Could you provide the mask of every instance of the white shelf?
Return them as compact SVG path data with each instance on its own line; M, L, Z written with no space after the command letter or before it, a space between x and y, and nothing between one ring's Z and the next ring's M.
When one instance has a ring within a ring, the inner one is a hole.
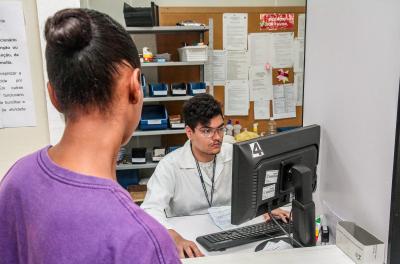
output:
M143 169L154 168L156 167L158 163L154 162L148 162L144 164L123 164L117 165L117 170L121 170L138 169Z
M138 130L133 133L133 136L147 136L158 135L175 134L183 134L185 133L185 129L168 129L164 130L154 130L144 131Z
M185 32L205 32L209 30L209 26L157 26L155 27L128 27L124 28L129 32L127 33L136 34L140 34L159 33L164 33Z
M145 62L141 63L141 66L144 67L153 67L172 66L187 66L198 65L200 66L205 64L205 61L197 61L185 62L177 61L173 61L171 62Z
M194 96L166 96L164 97L145 97L143 101L146 102L157 102L174 101L184 101L188 100Z

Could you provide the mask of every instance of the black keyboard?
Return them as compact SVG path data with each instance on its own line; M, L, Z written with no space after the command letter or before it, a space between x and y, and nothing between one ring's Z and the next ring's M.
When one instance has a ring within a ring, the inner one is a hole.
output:
M228 230L197 237L196 241L204 247L208 251L212 251L225 250L225 249L265 239L277 237L285 234L280 227L276 225L273 221L261 223ZM280 225L289 233L289 224L285 223L281 220L277 220ZM293 228L292 224L290 224L290 232L292 232Z

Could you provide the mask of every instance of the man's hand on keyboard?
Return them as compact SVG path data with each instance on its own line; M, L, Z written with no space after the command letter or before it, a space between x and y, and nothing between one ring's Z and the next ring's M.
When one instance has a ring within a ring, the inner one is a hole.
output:
M188 258L201 257L205 255L198 249L198 248L196 244L192 241L187 240L185 239L174 230L172 229L168 229L168 231L170 235L173 239L177 248L178 252L180 258Z
M287 211L279 208L277 209L271 211L271 212L274 217L278 219L280 219L285 223L287 223L290 215L291 214ZM265 220L268 221L270 220L270 217L267 212L266 214L263 215Z

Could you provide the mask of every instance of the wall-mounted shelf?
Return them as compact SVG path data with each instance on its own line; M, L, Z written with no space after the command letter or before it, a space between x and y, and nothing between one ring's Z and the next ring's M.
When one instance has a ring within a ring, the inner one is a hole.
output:
M125 29L131 34L145 34L164 33L187 32L205 32L209 30L209 26L159 26L155 27L126 27Z
M143 101L146 102L159 102L176 101L184 101L188 100L194 96L167 96L165 97L145 97Z
M158 163L156 162L148 162L144 164L123 164L117 165L117 170L121 170L138 169L145 169L154 168L156 167Z
M159 135L176 134L183 134L185 133L185 129L167 129L163 130L154 130L144 131L138 130L133 133L133 136L146 136Z
M185 62L176 61L172 62L147 62L141 63L141 66L144 67L154 67L173 66L193 66L191 65L197 66L195 65L201 66L205 64L205 61L199 61Z
M185 133L185 129L165 129L163 130L138 130L133 132L131 141L127 148L132 148L145 147L147 151L146 156L147 163L143 164L121 164L117 166L116 170L145 170L140 173L140 177L147 177L149 172L159 164L152 161L150 153L155 146L174 146L180 144L180 139L186 139ZM150 34L159 35L148 38L147 36L139 37L134 41L144 41L141 46L147 46L152 47L152 41L155 41L154 50L157 50L157 41L165 37L168 38L167 34L177 34L184 39L187 33L196 32L199 36L198 42L204 42L205 38L205 33L208 32L208 46L212 51L213 43L213 34L212 30L213 24L212 19L209 19L209 26L168 26L146 27L126 27L125 29L134 37L138 35ZM176 83L182 82L197 81L204 82L205 68L207 61L169 61L167 62L142 62L141 65L143 71L150 76L147 81L152 80L152 82L162 83L164 81L168 83L172 83L172 81L167 82L165 76L159 80L157 67L177 67L169 70L184 73L176 76ZM171 108L171 113L176 114L175 108L180 107L181 102L187 101L194 96L188 95L181 95L177 96L167 95L169 96L144 97L143 102L147 104L165 104L165 106ZM190 68L189 70L194 72L199 71L198 79L195 74L187 78L184 76L186 68ZM208 93L213 94L212 80L208 89ZM164 51L172 53L177 51L168 49ZM162 137L164 135L182 135L180 136ZM181 43L175 43L174 47L178 47ZM160 72L164 72L167 68L163 68ZM189 34L194 36L197 34Z

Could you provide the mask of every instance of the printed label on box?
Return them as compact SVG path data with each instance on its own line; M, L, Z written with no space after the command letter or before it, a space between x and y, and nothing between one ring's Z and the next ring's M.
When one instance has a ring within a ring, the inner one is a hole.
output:
M161 119L153 119L155 120L150 120L146 121L148 122L148 125L159 125L163 122L162 121Z
M161 161L163 157L152 157L152 159L154 162Z
M279 172L279 170L268 170L266 171L265 184L269 184L276 183L278 178Z
M185 128L185 123L177 123L175 124L171 124L171 128Z
M262 196L262 200L265 200L271 198L275 196L275 184L271 184L273 185L270 185L263 187Z
M186 90L176 89L177 90L174 89L172 93L174 94L181 95L185 95L186 94Z
M146 162L146 158L132 158L132 163L145 163Z
M167 91L153 91L153 94L156 95L160 96L161 95L167 95Z
M199 94L207 92L206 91L206 89L193 89L193 94Z

